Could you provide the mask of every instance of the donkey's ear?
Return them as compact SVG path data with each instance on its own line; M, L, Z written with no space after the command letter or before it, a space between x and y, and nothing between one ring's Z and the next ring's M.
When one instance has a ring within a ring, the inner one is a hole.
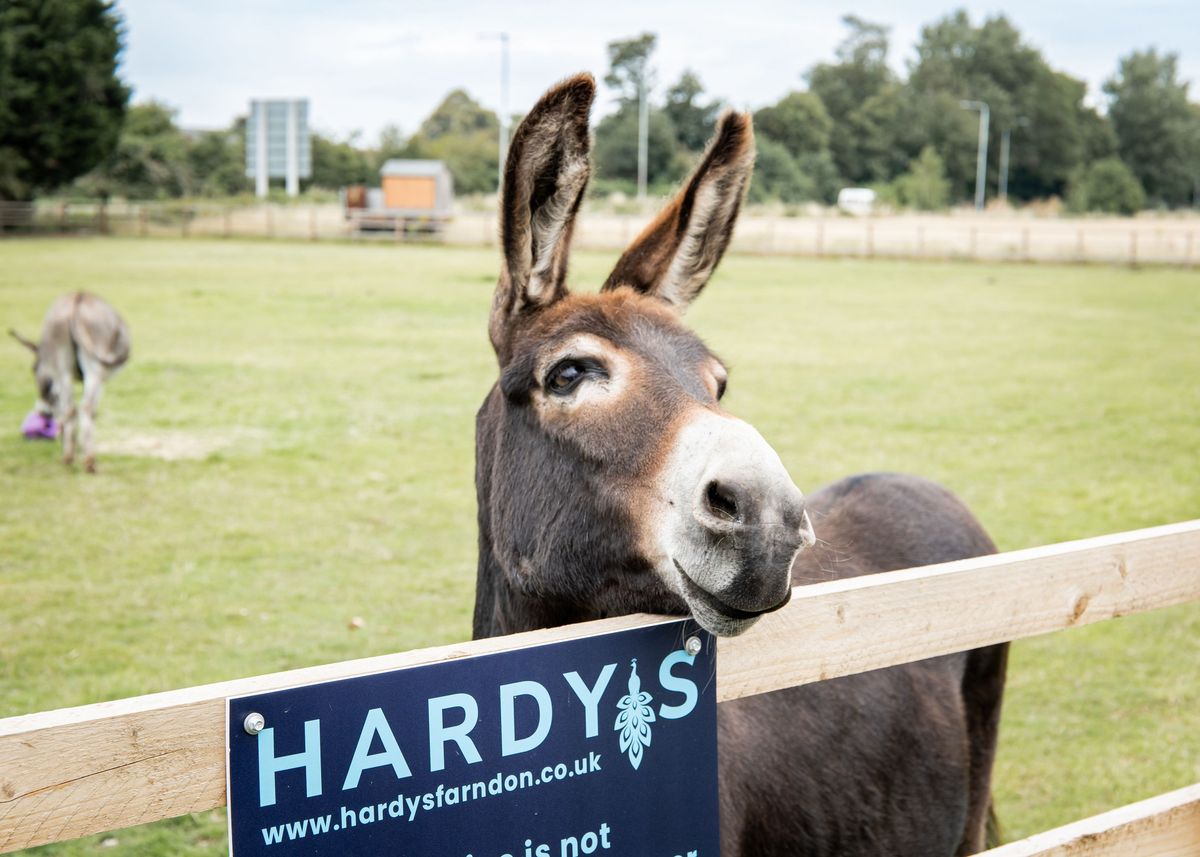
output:
M728 246L743 197L752 173L755 153L753 130L749 114L727 111L720 118L715 136L710 142L701 162L683 188L623 254L604 286L604 291L625 286L662 298L682 312L704 287Z
M38 350L38 345L22 336L15 329L9 329L8 331L9 335L19 343L27 348L36 355Z
M500 352L509 323L525 309L547 306L564 295L568 250L575 216L583 198L590 171L588 118L595 91L595 81L589 73L569 78L548 91L529 112L513 136L507 158L501 204L501 231L504 265L494 299L489 327L492 343Z

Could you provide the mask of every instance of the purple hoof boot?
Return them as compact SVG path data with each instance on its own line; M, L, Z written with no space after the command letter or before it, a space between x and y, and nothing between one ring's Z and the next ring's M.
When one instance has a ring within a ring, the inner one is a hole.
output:
M21 427L24 437L28 439L41 439L52 440L57 437L58 427L53 418L36 410L29 413L24 420Z

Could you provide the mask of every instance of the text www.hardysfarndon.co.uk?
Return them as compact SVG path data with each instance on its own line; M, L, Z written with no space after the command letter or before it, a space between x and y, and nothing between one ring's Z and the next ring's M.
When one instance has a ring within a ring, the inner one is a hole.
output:
M563 763L544 767L537 772L526 770L513 774L498 773L489 780L447 787L440 783L435 791L411 796L399 794L390 802L364 805L356 809L341 807L339 817L329 814L301 819L297 821L261 828L265 844L269 845L344 830L389 819L414 820L419 811L426 812L444 807L585 775L601 770L599 753L592 752L586 757L577 759L571 764Z

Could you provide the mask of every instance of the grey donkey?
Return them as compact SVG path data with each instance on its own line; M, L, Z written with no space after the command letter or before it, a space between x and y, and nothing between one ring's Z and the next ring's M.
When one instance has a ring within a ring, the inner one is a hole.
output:
M90 474L96 471L94 423L104 383L129 360L131 341L128 325L113 307L98 296L85 292L76 292L61 296L53 302L44 319L40 340L35 343L10 329L9 334L36 355L33 370L38 390L37 411L52 417L60 424L64 463L70 465L74 461L77 444L82 447L84 467ZM74 399L74 383L77 379L83 383L82 400L77 408Z

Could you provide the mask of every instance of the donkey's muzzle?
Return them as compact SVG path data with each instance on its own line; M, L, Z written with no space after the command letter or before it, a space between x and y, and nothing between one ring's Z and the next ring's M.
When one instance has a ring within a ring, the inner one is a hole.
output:
M678 573L676 588L701 624L718 633L740 633L762 614L780 608L790 598L792 564L797 553L814 540L802 493L794 484L776 453L750 425L725 415L703 414L681 432L663 481L665 496L675 498L664 512L665 545Z

